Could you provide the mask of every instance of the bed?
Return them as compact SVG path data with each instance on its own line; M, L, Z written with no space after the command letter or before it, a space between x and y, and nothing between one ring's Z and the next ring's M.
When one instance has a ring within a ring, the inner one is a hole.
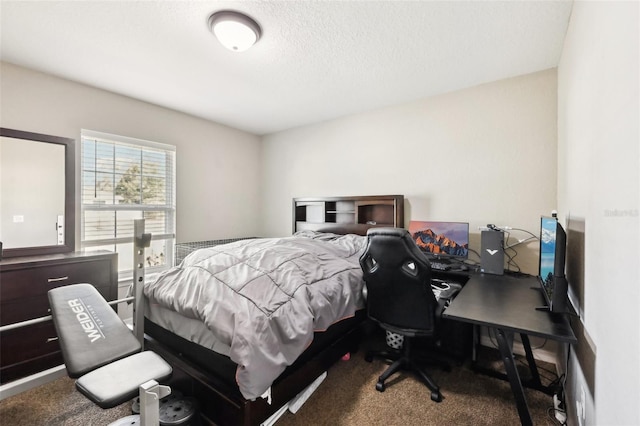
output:
M364 236L352 233L356 228L348 224L327 224L327 229L302 230L289 237L249 239L197 250L186 256L180 265L168 271L144 287L146 347L164 357L174 369L171 387L197 398L203 420L218 425L258 425L294 397L344 355L357 350L365 318L362 275L358 260L366 242ZM357 225L357 234L366 233L367 226Z

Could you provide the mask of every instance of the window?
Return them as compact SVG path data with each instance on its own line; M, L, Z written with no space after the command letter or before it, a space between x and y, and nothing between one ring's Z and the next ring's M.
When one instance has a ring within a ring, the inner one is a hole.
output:
M84 251L105 250L118 252L119 279L130 279L133 273L134 219L145 218L145 233L152 233L151 247L145 249L146 273L158 272L173 265L173 257L175 238L175 146L84 130L82 130L81 237L81 246Z

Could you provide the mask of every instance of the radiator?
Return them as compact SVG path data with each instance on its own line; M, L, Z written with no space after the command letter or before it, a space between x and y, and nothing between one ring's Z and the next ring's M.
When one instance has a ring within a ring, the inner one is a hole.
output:
M241 238L237 238L214 240L201 241L193 242L177 243L175 246L175 264L179 265L186 256L195 250L203 248L213 247L219 245L235 242L237 241L257 238L255 237L245 237Z

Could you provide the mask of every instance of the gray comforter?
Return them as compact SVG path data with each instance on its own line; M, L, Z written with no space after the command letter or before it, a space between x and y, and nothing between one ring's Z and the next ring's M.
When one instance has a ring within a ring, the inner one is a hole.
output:
M236 377L240 391L247 400L262 396L287 366L293 363L312 341L314 331L324 330L337 321L351 316L365 304L362 295L363 280L358 258L366 242L365 237L353 235L339 235L304 232L291 237L246 240L196 251L185 258L181 265L165 272L154 282L145 285L145 295L151 303L157 303L182 315L202 321L215 336L230 347L229 357L238 365Z

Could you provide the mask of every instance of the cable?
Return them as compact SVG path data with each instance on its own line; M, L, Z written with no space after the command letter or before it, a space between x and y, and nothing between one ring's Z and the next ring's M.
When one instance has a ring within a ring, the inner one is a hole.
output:
M508 242L511 235L509 231L503 230L504 234L506 234L506 238L503 241L503 251L505 256L507 256L507 271L513 272L520 273L521 269L514 259L518 254L517 250L513 249L516 244L509 246ZM515 253L513 256L508 253L507 250L511 250ZM513 270L511 268L512 265L517 269Z
M504 248L504 253L506 257L507 255L507 269L509 272L520 273L521 269L518 264L514 261L514 259L518 254L518 252L512 248ZM515 253L512 257L507 251L509 249L511 250ZM515 270L511 270L511 265L518 269Z
M505 236L503 243L503 250L504 254L507 258L507 271L511 272L520 273L521 269L517 262L514 259L518 256L518 251L513 248L516 246L533 240L537 240L540 238L528 230L520 228L498 227L492 224L488 224L486 228L496 231L504 232ZM509 239L512 237L509 231L513 230L527 233L532 236L525 239L519 239L515 244L509 244ZM514 253L512 255L506 250L510 250Z
M481 257L481 255L476 251L470 248L468 248L468 252L469 251L475 254L478 258L479 260ZM477 265L477 262L476 263Z
M547 376L539 375L551 383L549 387L556 384L560 377L565 375L560 376L555 372L543 367L539 367L536 365L537 370L542 370L550 374L551 377ZM499 349L499 344L498 346L497 340L494 335L495 334L495 330L487 326L488 336L491 343L495 349ZM521 355L516 356L514 353L514 359L522 364L528 367L528 363L526 363L521 359ZM541 345L531 350L539 349L545 346L548 340L549 339L545 339ZM522 344L521 339L514 339L521 344Z
M556 382L559 378L557 374L551 370L543 367L539 367L536 363L536 367L538 370L542 370L550 374L551 376L540 374L540 371L538 371L539 376L549 382L549 384L547 387L551 388ZM522 365L526 367L530 366L521 359L522 355L514 355L514 359Z
M539 239L539 236L538 236L527 230L519 228L511 228L511 230L515 230L524 232L529 234L533 236L531 237L534 239Z
M559 412L565 413L565 411L563 410L557 409L553 406L551 406L547 408L547 415L554 425L564 426L568 423L564 422L560 422L555 416L556 411L561 411Z

